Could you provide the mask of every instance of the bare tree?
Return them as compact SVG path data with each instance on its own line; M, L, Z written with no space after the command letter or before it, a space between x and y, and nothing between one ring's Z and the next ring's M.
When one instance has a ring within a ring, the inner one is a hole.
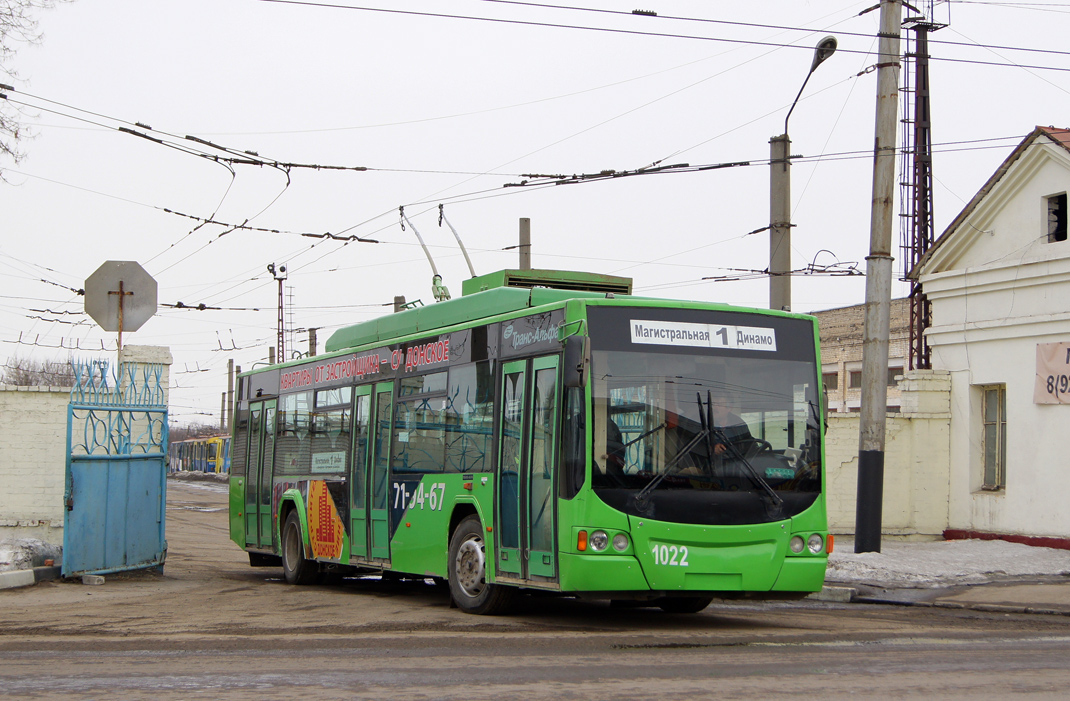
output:
M42 38L38 30L37 10L53 8L58 0L0 0L0 155L6 155L17 163L23 155L17 143L28 135L20 122L24 112L6 99L6 93L15 89L12 85L19 76L13 65L19 44L37 43Z
M23 386L39 386L72 387L74 383L74 375L70 361L44 361L27 358L20 358L12 356L2 367L0 374L0 384Z

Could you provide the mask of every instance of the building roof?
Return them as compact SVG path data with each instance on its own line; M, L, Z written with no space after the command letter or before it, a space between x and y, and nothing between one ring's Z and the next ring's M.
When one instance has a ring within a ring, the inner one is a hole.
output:
M961 224L969 218L984 199L1000 181L1030 146L1034 145L1041 137L1070 152L1070 129L1037 126L1030 134L1026 136L996 170L960 213L954 219L928 250L915 267L909 272L907 277L916 280L923 269L932 258L936 251L955 235Z

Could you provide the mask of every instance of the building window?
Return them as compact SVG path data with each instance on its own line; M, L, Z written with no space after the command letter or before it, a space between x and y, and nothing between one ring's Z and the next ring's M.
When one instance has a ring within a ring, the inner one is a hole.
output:
M1064 193L1059 195L1055 195L1047 198L1047 233L1049 242L1067 241L1067 195Z
M822 381L823 385L826 390L834 390L838 389L838 372L822 373Z
M849 372L849 388L854 389L862 387L862 370L853 370Z
M982 488L988 490L999 490L1004 488L1006 484L1005 474L1006 468L1006 418L1005 385L989 385L981 387L982 396L983 440L983 479Z
M903 367L888 367L887 386L895 388L897 384L896 377L903 374Z

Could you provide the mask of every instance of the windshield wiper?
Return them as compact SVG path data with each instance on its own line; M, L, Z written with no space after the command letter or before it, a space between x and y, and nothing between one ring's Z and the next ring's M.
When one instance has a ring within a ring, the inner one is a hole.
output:
M634 500L637 507L640 511L645 510L648 495L672 472L675 467L698 443L706 438L709 432L704 428L696 434L694 438L677 453L666 465L664 471L653 479L641 490L635 495Z
M708 389L707 394L706 410L704 414L701 394L697 395L699 414L703 429L708 437L708 460L712 462L714 455L714 439L723 446L744 466L749 477L762 488L770 499L775 513L782 513L783 501L771 486L758 472L737 447L735 443L729 440L722 430L714 426L712 407L712 394Z
M715 437L720 439L727 449L732 453L732 457L736 458L746 469L746 471L753 481L763 489L770 498L776 508L779 509L783 506L783 501L767 482L743 455L735 445L730 442L723 432L719 429L714 428L713 432Z

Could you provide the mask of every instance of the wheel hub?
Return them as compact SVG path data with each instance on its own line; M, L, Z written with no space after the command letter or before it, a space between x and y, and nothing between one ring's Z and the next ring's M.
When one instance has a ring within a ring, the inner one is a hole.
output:
M485 585L485 555L482 540L475 535L465 540L459 547L455 564L458 584L469 597L476 597L481 593Z

